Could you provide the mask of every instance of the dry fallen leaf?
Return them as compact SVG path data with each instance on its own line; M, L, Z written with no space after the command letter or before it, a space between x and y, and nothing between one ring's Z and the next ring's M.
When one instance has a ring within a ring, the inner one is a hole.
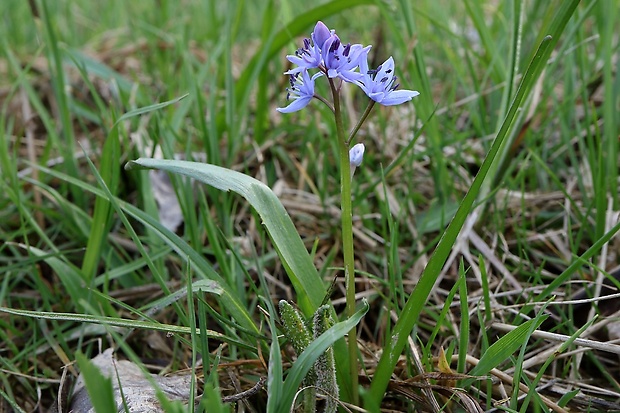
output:
M183 214L175 192L167 172L156 170L149 171L149 176L152 187L154 197L157 202L160 221L164 227L174 232L183 221Z
M124 412L123 396L130 413L151 412L163 412L154 389L142 370L132 362L124 360L116 360L113 356L113 349L109 348L91 360L96 367L106 376L112 378L115 401L119 412ZM151 377L170 400L186 401L189 399L191 378L189 375L164 377L164 376L151 375ZM83 379L80 374L72 395L71 410L75 412L95 413ZM122 397L119 388L119 381L122 387Z

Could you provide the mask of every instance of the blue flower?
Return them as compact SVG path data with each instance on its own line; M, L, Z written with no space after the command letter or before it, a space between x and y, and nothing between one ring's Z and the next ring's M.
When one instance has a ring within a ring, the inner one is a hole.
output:
M300 73L294 73L289 76L290 88L288 88L287 100L290 100L291 96L295 96L294 100L286 108L277 108L276 110L281 113L289 113L301 110L306 106L307 106L314 96L314 86L316 78L323 75L321 71L310 77L307 70L303 70L300 77Z
M339 37L335 34L335 30L330 30L323 22L319 21L315 26L310 38L304 39L304 46L298 49L294 55L288 55L287 59L296 66L284 73L291 74L301 73L305 70L317 68L327 74L329 78L339 78L348 82L354 82L362 79L362 74L355 70L359 67L360 58L369 51L371 46L364 47L360 44L352 44L343 45Z
M317 68L323 64L323 60L321 52L321 47L330 36L334 34L334 30L330 31L325 24L320 21L315 25L315 28L311 35L311 39L304 39L304 47L298 49L295 53L295 55L288 55L287 59L294 64L298 66L284 73L286 74L291 74L300 73L304 70L307 70Z
M304 47L297 50L294 55L287 55L286 58L298 67L289 70L284 74L293 74L300 73L305 70L316 68L320 66L322 62L322 58L320 50L316 43L311 44L309 39L305 38L304 41Z
M340 39L334 32L325 42L321 47L321 52L325 69L329 78L340 78L345 81L350 82L358 81L362 78L362 74L354 70L360 65L360 59L367 54L371 46L364 47L360 44L348 44L343 46Z
M381 65L375 70L368 70L367 53L359 59L361 60L359 65L362 78L356 82L364 91L368 97L376 102L386 106L397 105L409 101L414 97L418 96L420 92L408 90L396 90L400 84L394 84L397 78L394 74L394 61L391 56Z

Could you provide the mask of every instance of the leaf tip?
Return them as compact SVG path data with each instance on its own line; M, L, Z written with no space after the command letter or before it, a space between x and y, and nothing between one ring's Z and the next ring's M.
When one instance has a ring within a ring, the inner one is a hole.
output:
M141 167L140 162L139 164L140 159L136 160L129 161L124 165L124 169L128 171L137 169Z

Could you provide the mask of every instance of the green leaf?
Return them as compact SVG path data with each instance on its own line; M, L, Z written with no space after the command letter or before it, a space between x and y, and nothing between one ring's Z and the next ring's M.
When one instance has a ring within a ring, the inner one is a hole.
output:
M620 222L619 222L594 243L582 254L578 257L560 274L549 284L545 288L533 301L538 302L547 298L555 292L561 285L565 284L570 277L572 275L579 270L585 265L591 265L590 259L603 248L603 246L611 240L620 230ZM524 311L529 310L530 306L524 307Z
M433 232L440 231L444 229L449 221L453 218L459 206L458 202L447 200L445 203L438 205L435 201L430 209L427 211L419 213L416 217L416 223L420 234L427 234Z
M267 391L267 397L268 395L266 410L268 412L276 412L281 401L284 390L283 383L283 376L282 357L277 335L276 325L273 317L269 317L269 322L273 337L270 349L270 354L268 368Z
M490 371L498 366L505 361L522 346L526 344L533 331L539 327L548 316L539 316L524 323L508 333L488 348L481 357L479 362L468 374L474 376L482 376L487 375ZM466 387L476 379L469 379L464 382L464 387Z
M569 391L563 395L557 403L558 406L562 407L566 407L569 402L576 396L583 391L582 390L581 388L576 388L575 390Z
M204 406L204 411L210 413L225 413L230 412L230 404L225 405L222 401L220 390L215 388L214 384L210 382L206 382L204 388L203 395L201 401L201 405Z
M127 119L147 113L159 110L176 103L187 97L190 94L186 94L171 100L139 108L130 111L124 114L116 121L114 126Z
M213 165L187 161L141 158L126 164L127 169L138 167L162 170L183 175L212 186L223 191L232 191L244 197L258 213L262 220L295 289L297 293L298 304L305 316L310 317L321 304L326 293L326 288L318 273L306 248L288 214L277 197L270 188L261 182L244 174L231 170Z
M82 273L89 286L92 279L95 275L101 256L106 244L104 242L108 235L112 221L112 208L109 201L102 197L98 197L95 202L92 223L82 265ZM120 174L120 144L119 139L118 130L115 126L110 132L105 142L103 147L100 166L101 170L100 174L107 186L116 196Z
M546 359L542 366L538 370L536 377L529 383L529 390L528 394L524 400L518 398L516 390L512 399L515 400L514 406L517 407L517 401L521 401L520 406L520 412L525 412L537 409L528 409L528 405L532 399L539 401L540 397L538 391L539 385L547 369L557 358L561 354L571 347L574 341L579 338L582 334L592 326L598 318L598 315L596 315L583 325L564 342L560 345L554 353ZM543 402L538 404L542 406ZM519 380L515 380L517 383Z
M99 369L82 353L78 351L76 357L81 373L93 407L97 413L102 413L117 412L117 410L111 378L105 377Z
M183 287L176 291L164 296L164 297L150 304L150 311L154 311L156 312L171 305L179 300L188 296L188 287ZM213 294L220 296L226 292L215 280L201 279L191 283L191 290L193 293L198 292L203 292Z
M0 388L0 397L2 397L4 402L6 402L13 410L14 411L18 413L26 413L26 411L21 408L14 399L7 394L3 389L4 388Z
M68 321L82 323L89 323L134 329L142 329L166 332L180 334L190 334L192 330L188 327L158 323L146 320L134 320L103 316L97 316L85 314L69 313L63 313L36 311L0 307L0 313L5 313L20 316L38 319L44 319L58 321ZM208 337L226 342L251 350L255 350L255 347L237 340L233 340L229 337L216 331L208 330ZM200 334L199 329L195 334Z

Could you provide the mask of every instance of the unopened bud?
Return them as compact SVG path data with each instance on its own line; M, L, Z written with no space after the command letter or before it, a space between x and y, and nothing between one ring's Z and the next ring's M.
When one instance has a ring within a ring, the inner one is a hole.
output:
M365 152L365 147L363 143L358 143L351 148L349 152L349 157L351 166L356 167L360 166L363 160L364 150Z

